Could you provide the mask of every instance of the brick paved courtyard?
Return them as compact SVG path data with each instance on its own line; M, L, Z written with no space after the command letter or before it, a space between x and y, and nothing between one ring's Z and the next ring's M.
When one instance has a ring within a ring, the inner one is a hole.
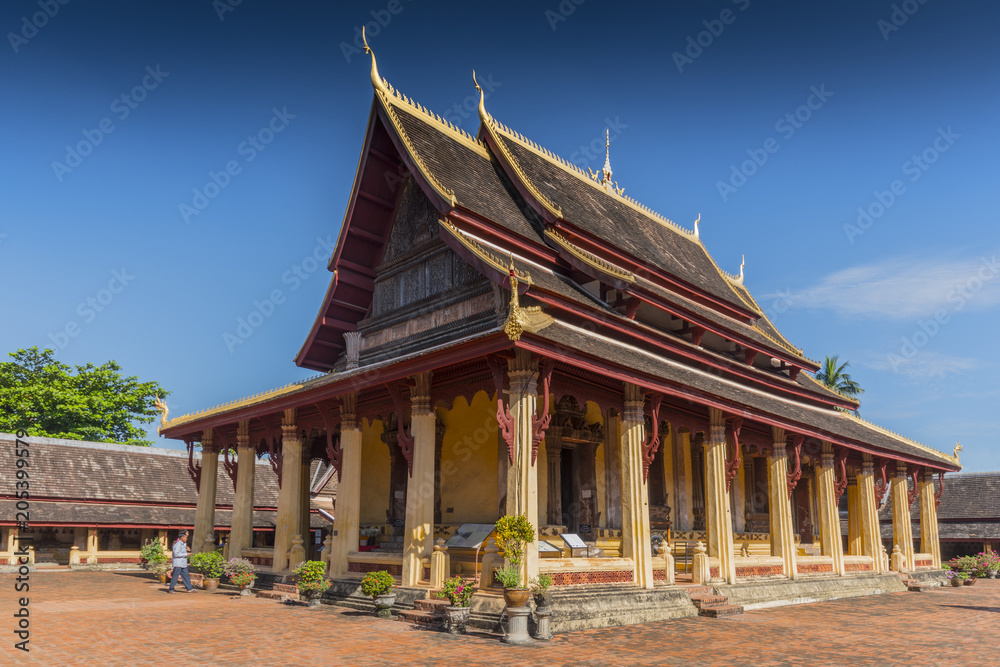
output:
M255 599L236 599L225 593L165 594L164 588L143 575L119 573L43 572L30 576L31 652L26 654L13 648L15 599L13 575L0 575L3 644L0 650L0 664L79 665L162 665L181 662L220 665L373 665L412 664L601 665L666 664L699 665L978 665L997 664L1000 647L1000 581L981 580L973 587L935 589L925 593L903 593L754 611L730 619L693 618L628 627L576 632L528 647L506 647L487 635L459 637L415 629L398 621L382 621L360 612L327 606L314 610Z

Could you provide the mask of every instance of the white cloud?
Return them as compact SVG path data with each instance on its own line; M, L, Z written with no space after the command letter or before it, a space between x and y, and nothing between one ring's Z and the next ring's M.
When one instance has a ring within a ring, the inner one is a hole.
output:
M953 257L932 259L919 257L897 258L862 266L847 268L825 276L814 286L792 292L789 301L795 306L832 310L842 315L872 317L901 320L927 317L942 309L950 313L966 309L984 310L1000 304L1000 262L996 253L990 253L979 257L957 259Z
M955 374L973 370L981 367L981 362L975 359L954 356L926 350L922 350L910 358L906 358L899 355L888 355L865 362L864 365L877 370L886 370L895 372L914 380L924 380L932 378L941 378L951 374Z

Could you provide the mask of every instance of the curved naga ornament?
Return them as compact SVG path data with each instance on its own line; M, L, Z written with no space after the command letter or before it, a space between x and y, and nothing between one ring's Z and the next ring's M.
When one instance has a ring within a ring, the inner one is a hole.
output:
M659 424L660 420L659 415L663 398L663 394L659 393L653 393L650 397L650 401L651 433L642 446L643 462L643 481L646 482L648 478L648 472L658 450L660 444L659 431Z
M875 487L876 497L876 505L879 506L882 504L884 497L890 486L887 477L887 471L888 461L883 459L884 460L880 460L879 469L880 480L876 481Z
M839 478L835 486L835 502L839 503L840 499L848 485L848 479L846 467L847 450L839 447L835 463L838 473Z
M732 420L730 426L733 438L733 456L726 461L726 491L729 491L733 480L737 476L741 463L741 446L739 441L740 433L743 423L743 419L737 417Z
M796 434L793 438L793 449L795 457L795 470L787 473L787 485L789 498L791 498L793 492L797 484L801 478L801 451L804 440L804 436Z
M158 434L162 433L163 429L167 428L169 409L164 400L158 395L156 395L153 405L155 409L161 413L160 425L158 428Z

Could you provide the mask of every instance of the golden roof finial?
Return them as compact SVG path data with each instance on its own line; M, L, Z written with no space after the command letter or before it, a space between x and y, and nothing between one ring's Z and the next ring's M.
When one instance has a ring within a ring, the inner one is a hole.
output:
M740 270L737 282L742 285L744 281L745 255L741 255L741 261Z
M610 183L612 175L612 171L610 163L609 151L610 143L610 132L608 128L606 131L606 157L603 169L603 180L606 185Z
M364 26L362 26L362 30L363 46L365 53L371 55L371 79L374 89L384 92L387 92L386 84L380 76L377 67L375 56L373 51L369 46L366 39Z
M510 340L517 341L523 332L522 315L519 303L518 284L512 252L510 258L509 275L511 295L508 312L508 316L504 324L503 330Z
M959 454L963 449L963 448L959 442L956 442L956 444L953 452L953 456L957 461L959 458Z
M473 78L476 89L480 92L480 98L478 111L481 121L486 122L490 115L486 112L485 105L485 101L484 92L476 78L475 70L473 70Z
M161 420L160 425L158 428L158 434L162 433L162 430L167 427L169 410L163 399L157 394L153 405L161 414Z
M699 228L700 216L700 212L695 222L694 223L694 234L695 238L699 238L700 240Z

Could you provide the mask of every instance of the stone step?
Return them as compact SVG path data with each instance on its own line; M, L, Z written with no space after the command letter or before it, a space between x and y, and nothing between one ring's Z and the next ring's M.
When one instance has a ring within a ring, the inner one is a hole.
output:
M712 586L704 585L679 585L677 586L690 595L714 595L714 589Z
M726 605L728 598L724 596L716 595L706 595L691 595L690 597L694 605L700 609L704 609Z
M450 603L445 599L421 599L414 601L414 608L419 611L424 612L441 615L445 613L445 608Z
M398 612L397 618L399 620L422 626L437 627L441 626L444 621L444 616L434 613L416 610L402 610Z
M261 591L257 592L256 596L257 598L270 599L282 601L294 597L298 595L292 596L288 594L275 591L268 590L266 591Z
M707 608L703 608L699 610L699 616L703 616L713 618L718 618L742 614L744 610L742 606L732 605L721 605Z

